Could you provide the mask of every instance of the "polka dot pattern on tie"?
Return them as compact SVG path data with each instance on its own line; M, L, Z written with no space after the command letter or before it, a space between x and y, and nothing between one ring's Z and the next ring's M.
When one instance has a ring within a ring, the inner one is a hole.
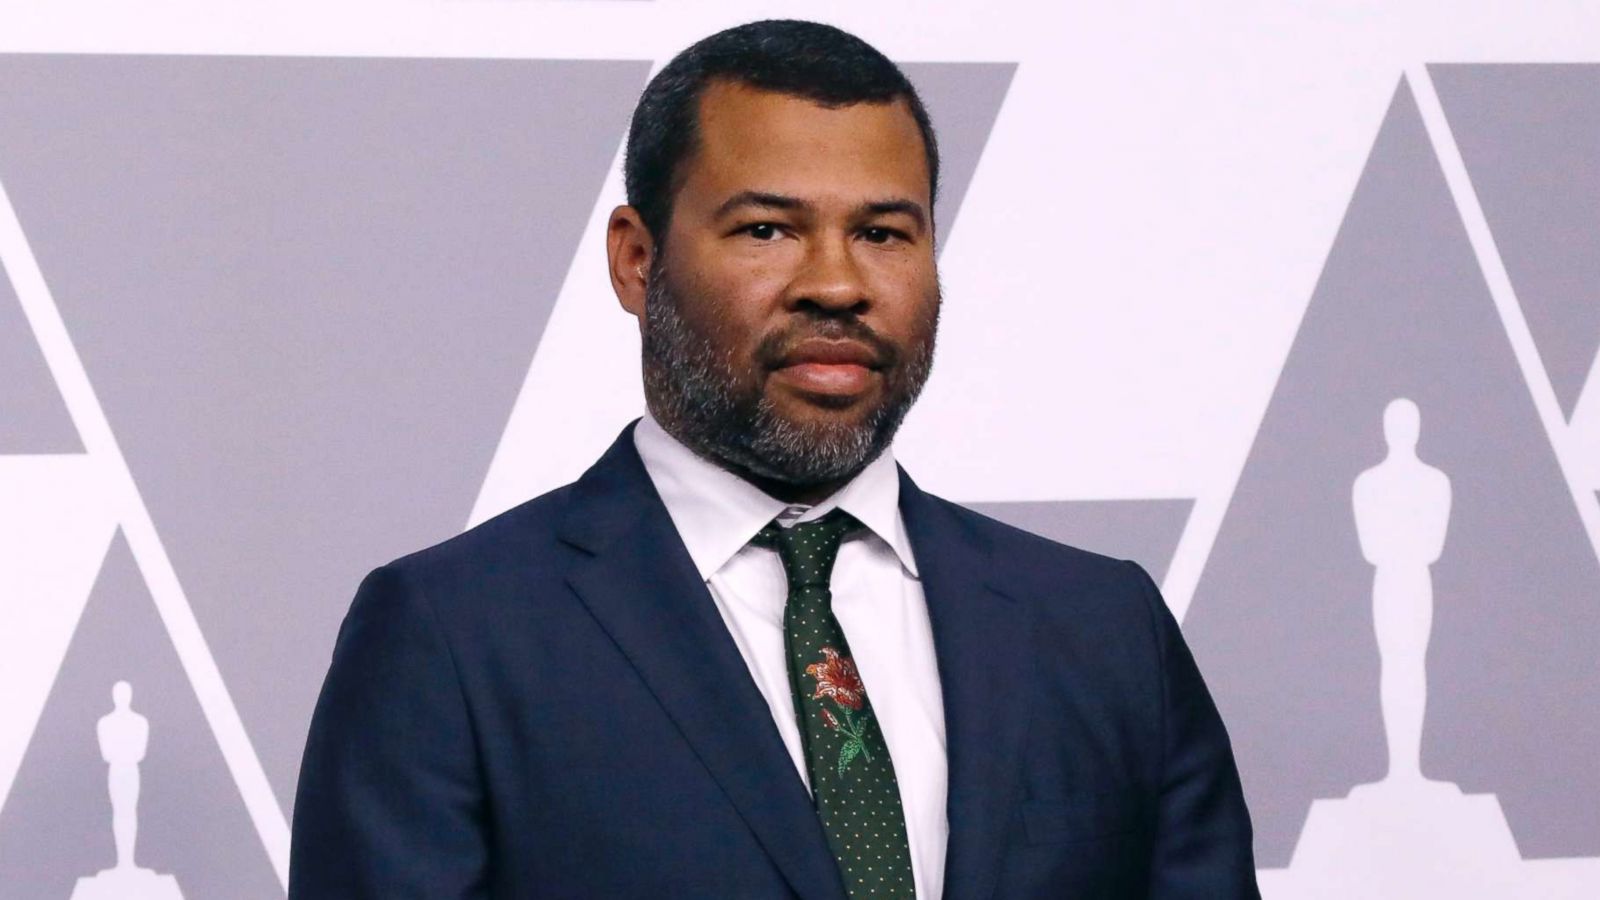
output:
M892 761L843 632L831 609L830 577L841 543L860 523L843 511L835 510L817 520L784 529L775 522L765 526L753 543L778 550L790 586L783 620L788 670L815 806L851 898L915 898L909 847Z

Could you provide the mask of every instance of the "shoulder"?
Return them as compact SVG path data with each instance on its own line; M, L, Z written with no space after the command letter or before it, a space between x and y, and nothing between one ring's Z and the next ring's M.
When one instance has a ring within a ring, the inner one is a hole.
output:
M993 565L1003 570L1010 579L1042 580L1052 584L1069 584L1076 587L1087 588L1105 585L1124 586L1142 570L1137 563L1057 541L1017 527L951 501L932 495L924 495L960 529L966 539L987 552Z
M557 527L568 507L574 485L568 484L506 510L452 537L394 559L375 571L405 583L436 602L480 594L496 595L536 580L543 574L558 572L563 548L557 538Z
M957 531L963 542L977 548L986 556L990 586L1048 619L1065 615L1079 622L1096 622L1118 628L1134 628L1148 633L1153 618L1166 608L1153 580L1140 563L1059 542L1011 525L943 498L924 494Z

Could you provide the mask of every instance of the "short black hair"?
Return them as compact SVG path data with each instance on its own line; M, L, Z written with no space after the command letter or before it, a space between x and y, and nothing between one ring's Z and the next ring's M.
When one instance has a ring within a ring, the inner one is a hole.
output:
M830 25L791 19L757 21L727 29L696 42L675 56L647 85L632 115L624 166L627 198L659 245L664 240L671 217L674 193L681 184L680 166L697 148L699 101L709 83L720 80L799 97L830 107L905 100L922 136L930 179L930 205L937 196L939 158L932 123L913 85L893 62L862 39Z

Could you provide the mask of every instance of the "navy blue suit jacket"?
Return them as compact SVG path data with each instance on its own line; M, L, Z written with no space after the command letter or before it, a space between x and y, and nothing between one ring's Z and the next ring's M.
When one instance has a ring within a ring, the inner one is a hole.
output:
M452 900L460 898L845 898L842 882L806 790L737 649L635 451L631 426L580 480L513 509L450 540L377 569L363 581L341 628L306 746L294 812L289 893L291 900ZM1224 727L1158 589L1140 567L1046 541L922 492L902 471L900 503L929 607L947 726L949 836L944 895L949 898L1256 898L1249 820Z

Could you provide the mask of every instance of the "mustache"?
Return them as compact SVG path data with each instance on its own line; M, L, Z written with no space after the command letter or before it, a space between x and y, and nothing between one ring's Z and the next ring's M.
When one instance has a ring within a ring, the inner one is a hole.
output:
M766 335L758 344L754 352L756 362L765 369L774 369L802 343L809 340L852 341L869 347L874 357L874 368L892 369L898 365L901 354L897 346L879 335L868 326L853 316L843 317L831 316L808 322L796 322Z

